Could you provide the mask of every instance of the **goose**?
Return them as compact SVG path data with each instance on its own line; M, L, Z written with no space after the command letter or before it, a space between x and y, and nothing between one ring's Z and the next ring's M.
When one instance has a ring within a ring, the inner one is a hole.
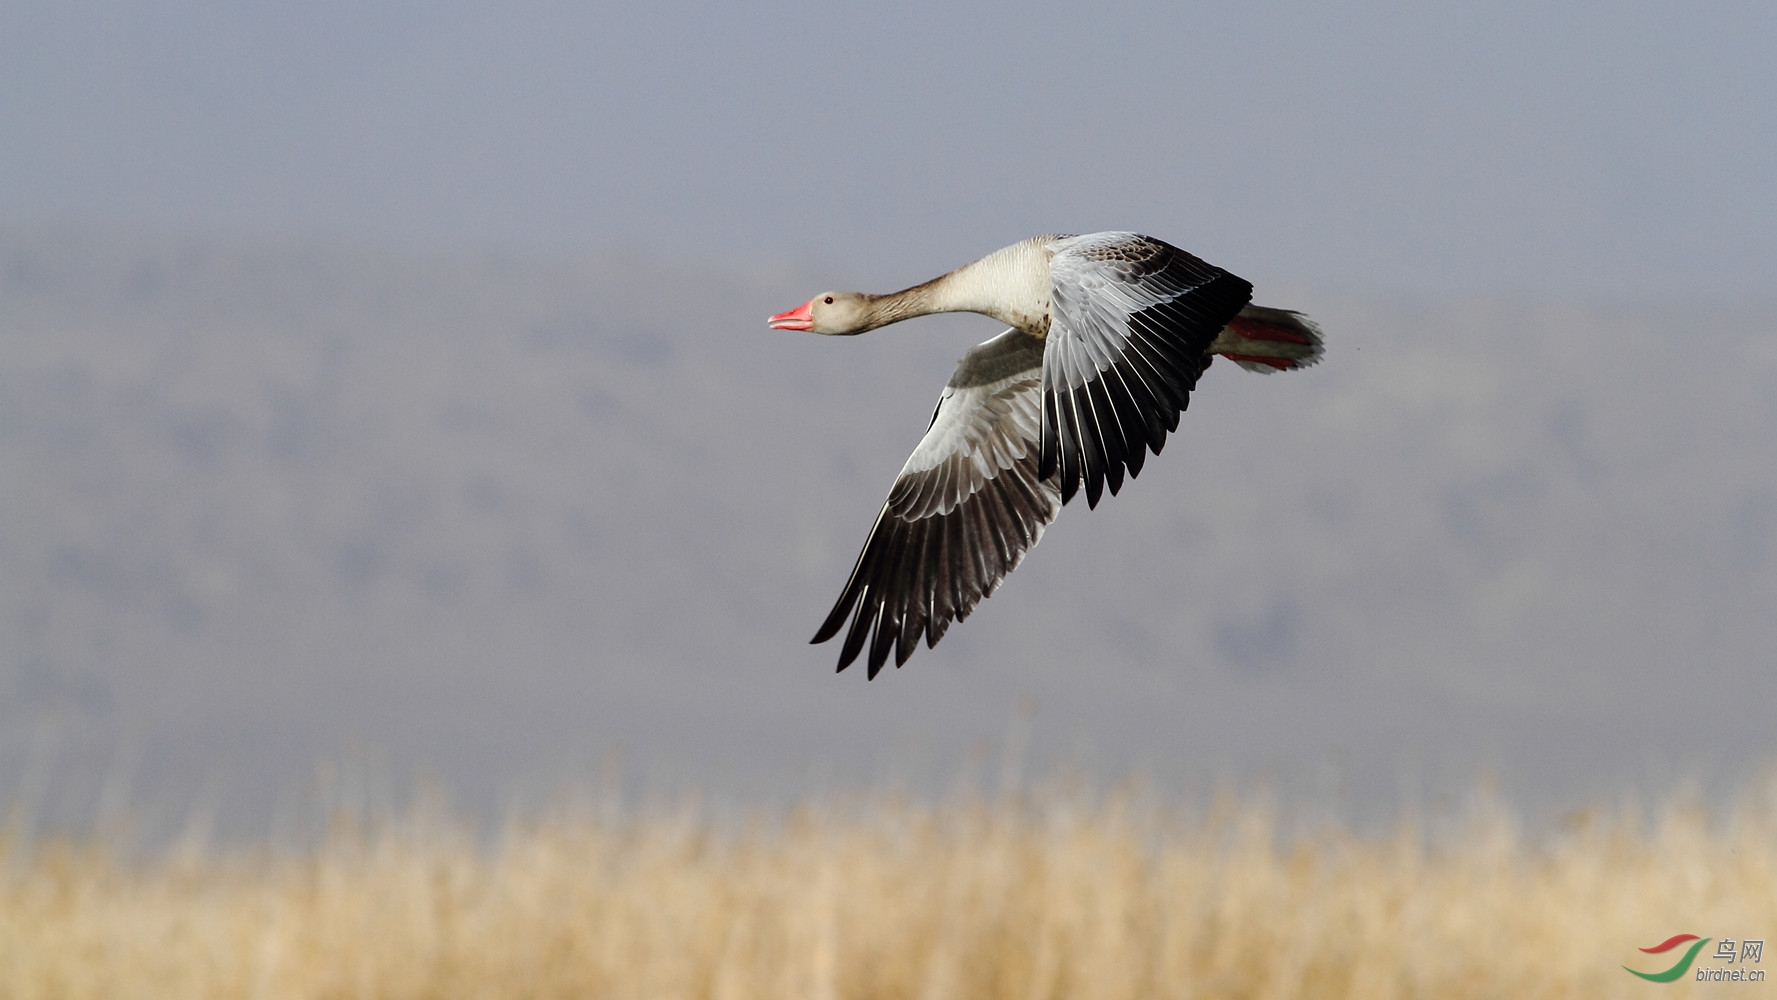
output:
M1126 231L1042 236L1021 241L925 283L886 296L833 290L767 319L771 329L851 336L917 316L967 311L995 318L1010 328L963 354L940 397L929 427L894 482L843 590L812 642L824 643L846 630L836 669L843 672L868 647L868 679L875 679L892 653L899 668L923 638L932 649L954 621L961 621L1015 569L1064 506L1083 489L1089 509L1141 472L1147 452L1158 456L1203 373L1217 354L1245 369L1267 373L1307 367L1322 358L1323 338L1316 326L1296 311L1250 305L1251 283L1159 239Z

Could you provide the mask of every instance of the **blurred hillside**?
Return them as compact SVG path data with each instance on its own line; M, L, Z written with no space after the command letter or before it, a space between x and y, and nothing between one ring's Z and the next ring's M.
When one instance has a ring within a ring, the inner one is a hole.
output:
M1262 287L1258 301L1308 310L1329 333L1328 362L1309 373L1260 377L1217 365L1161 460L1097 512L1075 503L1003 590L939 646L875 682L831 673L836 648L807 646L957 355L998 328L979 317L944 317L849 340L766 331L762 318L828 286L898 287L927 277L723 270L700 260L538 259L490 254L424 258L303 244L249 245L68 229L0 231L0 792L40 801L44 822L86 823L106 801L207 802L229 816L263 817L327 755L359 747L395 782L426 773L474 806L498 808L615 754L638 780L696 784L746 797L885 777L938 783L1029 700L1034 754L1189 785L1232 775L1277 775L1364 810L1491 766L1527 795L1553 797L1686 774L1733 783L1771 753L1769 714L1777 699L1777 336L1768 317L1730 309L1656 312L1472 301L1408 307ZM961 247L933 273L994 248Z

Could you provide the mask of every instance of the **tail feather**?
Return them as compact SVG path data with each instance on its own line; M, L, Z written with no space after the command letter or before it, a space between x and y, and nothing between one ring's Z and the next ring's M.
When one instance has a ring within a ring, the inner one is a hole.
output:
M1249 305L1227 324L1209 348L1209 353L1222 355L1247 370L1265 373L1306 367L1317 363L1325 352L1322 332L1309 320L1296 311Z

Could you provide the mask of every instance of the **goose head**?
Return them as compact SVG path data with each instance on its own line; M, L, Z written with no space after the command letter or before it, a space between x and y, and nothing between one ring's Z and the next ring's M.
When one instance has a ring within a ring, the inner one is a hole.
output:
M856 292L830 291L818 295L795 309L770 316L767 323L774 329L808 331L826 335L849 335L861 333L876 326L870 307L872 297Z

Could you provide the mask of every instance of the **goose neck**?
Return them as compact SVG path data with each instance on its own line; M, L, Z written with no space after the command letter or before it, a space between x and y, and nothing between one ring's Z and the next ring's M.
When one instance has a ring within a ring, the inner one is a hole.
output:
M947 312L977 312L1040 336L1046 331L1049 306L1047 256L1032 252L1036 249L1019 243L919 285L872 299L872 326L880 326L919 316Z

